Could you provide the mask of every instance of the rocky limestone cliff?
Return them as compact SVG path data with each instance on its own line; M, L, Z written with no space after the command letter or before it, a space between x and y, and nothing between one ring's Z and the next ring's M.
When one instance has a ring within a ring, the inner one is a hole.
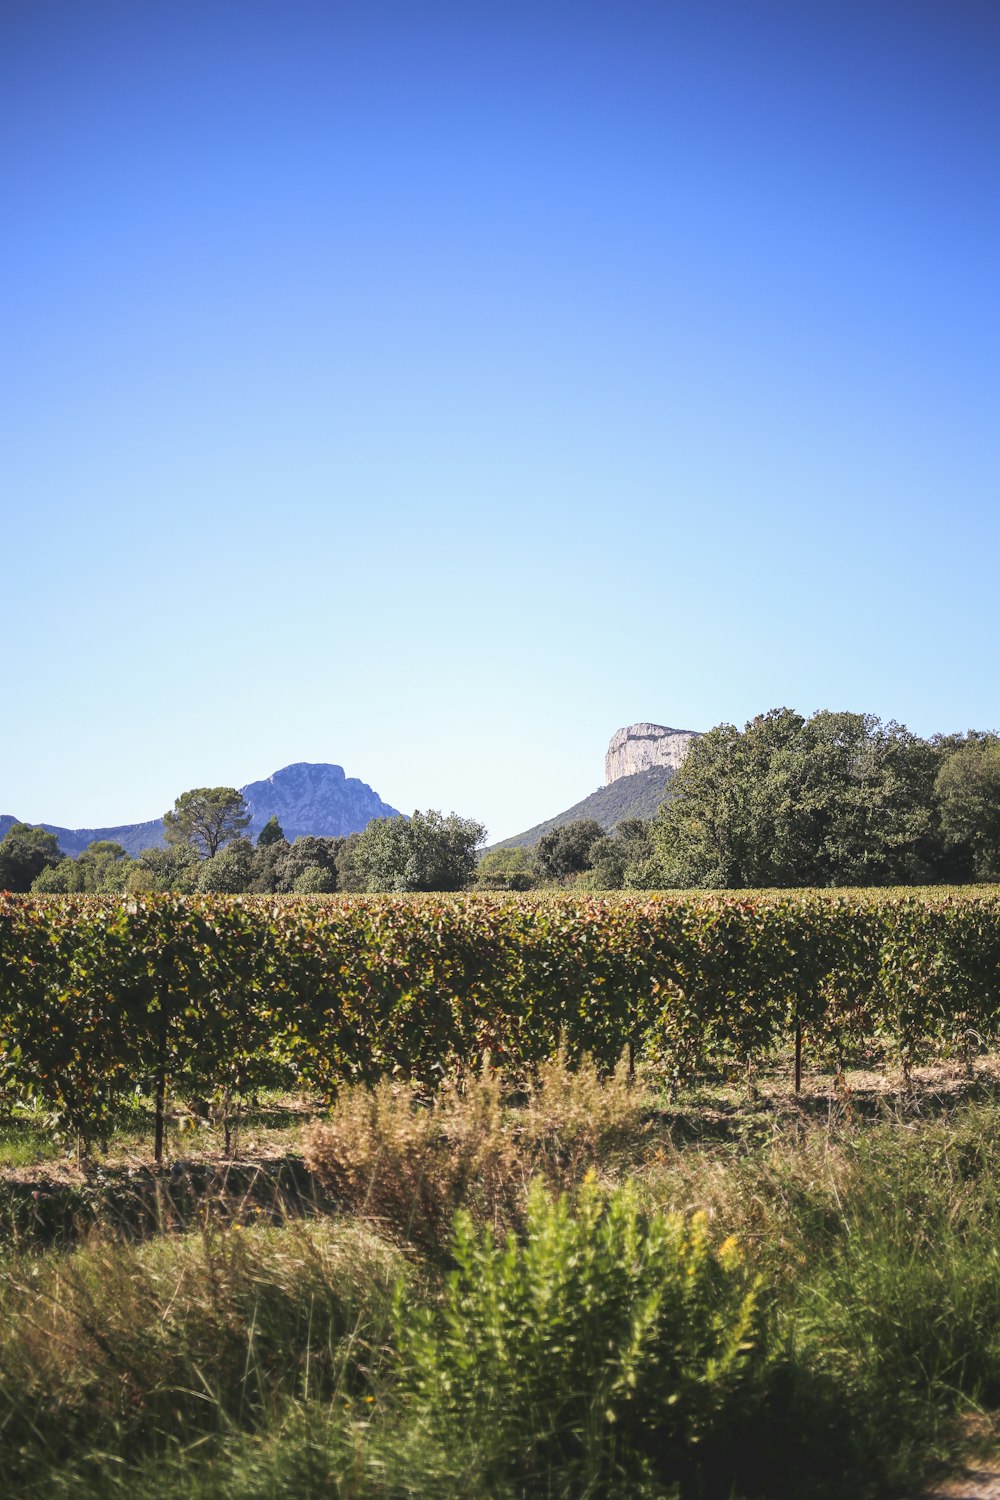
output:
M681 730L650 723L639 723L617 730L611 739L605 758L605 785L657 766L666 767L675 772L682 763L690 744L698 735L696 731Z
M682 763L691 742L699 736L699 732L640 722L618 730L612 737L605 760L605 784L566 810L524 832L501 841L493 847L533 847L545 833L580 819L594 819L609 833L625 818L652 819L669 794L669 782Z

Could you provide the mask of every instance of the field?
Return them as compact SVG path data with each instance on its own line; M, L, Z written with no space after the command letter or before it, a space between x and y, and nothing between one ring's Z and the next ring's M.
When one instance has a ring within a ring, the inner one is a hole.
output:
M5 898L0 924L0 1041L5 1071L0 1143L0 1468L13 1495L371 1496L872 1496L909 1491L969 1444L992 1445L1000 1392L1000 1061L996 1047L1000 893L984 888L960 892L699 896L630 900L78 901Z

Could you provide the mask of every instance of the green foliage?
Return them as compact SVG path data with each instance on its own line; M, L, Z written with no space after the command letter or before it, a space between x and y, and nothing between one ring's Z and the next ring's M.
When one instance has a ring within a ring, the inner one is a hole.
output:
M39 828L18 822L11 825L0 844L0 891L27 892L41 872L56 865L63 859L56 835Z
M539 874L533 851L518 847L499 847L487 851L479 861L476 874L476 886L484 890L507 891L526 891L537 884Z
M1000 1117L995 1097L931 1115L928 1095L899 1115L886 1103L872 1122L857 1108L819 1117L776 1111L763 1137L720 1143L708 1108L705 1139L653 1150L624 1190L549 1198L536 1186L515 1242L461 1221L450 1281L438 1279L438 1262L401 1254L343 1215L264 1229L210 1219L201 1232L165 1235L141 1246L99 1229L72 1251L6 1250L0 1297L0 1472L11 1500L73 1494L79 1500L358 1500L582 1499L690 1500L872 1500L876 1495L924 1493L930 1461L964 1457L956 1418L1000 1405ZM550 1133L557 1139L574 1120L563 1099L553 1102ZM517 1105L507 1134L520 1145L524 1123ZM574 1110L592 1114L592 1077ZM661 1203L684 1205L683 1214L662 1214ZM474 1204L479 1180L465 1183Z
M121 893L126 889L132 866L123 847L114 841L98 840L87 846L76 859L66 858L42 871L30 887L34 893L62 894L87 893Z
M525 1242L510 1236L499 1250L488 1227L478 1234L465 1213L457 1217L451 1272L442 1305L416 1305L402 1293L396 1302L395 1331L408 1416L449 1442L449 1433L488 1434L489 1455L479 1451L480 1473L487 1489L500 1480L521 1493L541 1493L548 1477L558 1472L565 1492L609 1497L627 1493L638 1481L693 1484L703 1452L723 1468L721 1451L754 1386L755 1363L761 1360L753 1289L734 1242L713 1247L705 1218L666 1214L644 1215L628 1188L605 1197L590 1181L571 1198L551 1198L537 1183L529 1196Z
M77 861L68 856L63 858L57 864L45 866L32 882L30 889L34 894L55 894L64 895L76 893L83 889L83 883L77 870Z
M612 835L596 840L591 846L589 853L593 889L602 890L620 889L625 887L642 888L647 884L647 871L653 852L651 823L640 819L625 819L620 822Z
M261 830L257 839L257 848L263 848L285 842L285 836L277 817L274 813Z
M358 837L353 853L353 864L363 876L370 892L436 891L443 892L462 890L471 882L476 870L476 851L487 835L482 824L453 813L445 817L439 811L429 810L423 813L417 811L409 818L373 819Z
M195 890L201 861L198 852L192 845L180 843L166 848L154 847L141 851L134 860L127 876L127 889L132 893L152 892L189 894Z
M479 1067L483 1058L522 1069L534 1067L564 1048L571 1064L590 1054L601 1069L612 1070L625 1048L645 1051L675 1085L714 1066L746 1068L804 1027L811 1044L839 1055L877 1046L908 1068L930 1052L969 1055L1000 1037L1000 893L974 888L963 892L645 896L606 898L461 897L442 899L133 896L0 898L0 1086L50 1112L68 1130L99 1139L135 1090L150 1093L161 1072L177 1092L233 1100L263 1086L299 1085L331 1096L347 1084L400 1076L431 1088L457 1067Z
M1000 880L1000 738L993 736L970 736L968 741L946 759L938 774L935 787L941 810L941 827L948 845L967 854L976 880Z
M891 1473L893 1464L912 1457L912 1449L945 1424L941 1416L965 1404L994 1411L1000 1399L1000 1279L997 1118L996 1103L923 1128L921 1149L915 1149L899 1120L856 1135L836 1186L842 1197L826 1236L814 1235L808 1249L813 1262L784 1318L798 1332L798 1368L832 1372L841 1401L847 1396L872 1468L886 1470L885 1485L908 1477ZM816 1431L815 1414L802 1409L803 1432Z
M935 877L941 853L933 786L940 762L940 750L894 723L884 725L872 715L820 712L808 720L787 709L776 709L749 722L742 733L730 725L721 725L693 742L656 820L654 838L662 886L738 888L918 883Z
M351 860L351 840L340 838L298 837L291 846L282 838L253 846L245 836L239 835L202 862L193 846L183 843L164 850L145 850L116 881L97 888L82 884L76 875L66 879L61 866L37 889L70 893L83 889L121 889L124 884L131 891L150 890L188 894L195 890L206 893L244 894L297 893L329 894L341 889L357 889Z
M168 845L186 844L194 848L202 857L211 858L226 843L249 828L251 816L239 792L234 787L196 788L176 798L174 809L164 814L163 822Z
M595 819L581 819L560 827L542 836L537 845L536 856L539 871L546 878L560 880L587 870L591 862L590 856L593 846L604 837L604 829Z
M298 1225L284 1231L209 1228L202 1234L164 1237L142 1247L102 1238L60 1258L24 1267L24 1276L6 1279L0 1294L0 1466L7 1495L46 1495L64 1492L51 1486L51 1471L88 1453L91 1460L69 1492L87 1494L114 1454L117 1468L143 1452L163 1461L172 1447L167 1435L204 1439L223 1429L265 1426L281 1402L304 1394L320 1402L366 1389L365 1355L387 1322L401 1262L389 1247L348 1226ZM135 1476L123 1476L125 1493L134 1493Z
M335 870L326 869L318 865L308 865L295 877L293 889L296 894L330 894L336 887L336 874Z
M251 888L255 869L255 849L246 837L238 835L224 847L204 861L199 869L196 889L201 892L216 893L242 894Z
M290 892L297 891L330 893L338 890L337 859L345 843L344 839L301 836L279 853L274 869L274 884L269 888L277 892Z
M356 864L356 853L361 834L356 832L339 841L335 855L335 860L337 879L337 891L349 893L360 893L366 889L365 876Z

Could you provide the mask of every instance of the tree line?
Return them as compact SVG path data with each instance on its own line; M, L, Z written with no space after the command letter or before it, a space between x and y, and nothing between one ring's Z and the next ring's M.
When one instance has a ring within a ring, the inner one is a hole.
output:
M721 724L693 742L654 820L623 819L611 835L592 819L579 820L545 834L534 849L492 849L479 864L479 882L497 888L523 890L554 883L581 889L729 889L950 884L1000 880L1000 735L981 731L921 738L901 725L866 714L819 712L808 718L783 707L755 717L743 729Z
M884 723L872 715L821 711L807 718L783 707L753 718L742 730L721 724L694 742L653 825L653 878L664 887L742 888L916 885L1000 879L1000 736L981 731L921 738L895 722Z
M21 823L14 824L0 843L0 890L45 894L100 894L172 892L182 894L330 894L338 892L453 891L468 887L476 871L476 851L485 838L485 828L473 820L429 810L409 817L374 819L364 831L344 837L299 837L290 843L273 815L254 842L247 836L251 815L236 788L194 788L176 799L174 808L163 817L166 847L151 847L132 857L115 841L95 841L75 858L62 854L55 834Z
M486 831L476 820L430 810L405 818L374 819L363 832L343 838L301 837L289 843L273 817L253 843L247 836L250 814L235 788L203 788L184 793L164 819L167 847L147 849L131 860L121 846L105 841L92 844L75 860L62 855L54 834L16 823L0 843L0 889L68 894L90 892L312 893L546 889L723 889L950 884L1000 880L1000 735L981 731L921 738L895 722L884 723L872 715L821 711L808 718L783 707L755 717L742 730L724 723L694 741L655 819L625 818L611 834L593 819L578 820L544 834L534 848L497 848L478 856Z

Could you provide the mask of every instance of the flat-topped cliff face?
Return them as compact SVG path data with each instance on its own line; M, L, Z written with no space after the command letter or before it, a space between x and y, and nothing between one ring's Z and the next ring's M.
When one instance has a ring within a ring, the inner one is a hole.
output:
M674 772L681 766L691 742L699 736L697 731L681 730L650 723L638 723L617 730L611 739L605 758L605 785L654 767L666 767Z

